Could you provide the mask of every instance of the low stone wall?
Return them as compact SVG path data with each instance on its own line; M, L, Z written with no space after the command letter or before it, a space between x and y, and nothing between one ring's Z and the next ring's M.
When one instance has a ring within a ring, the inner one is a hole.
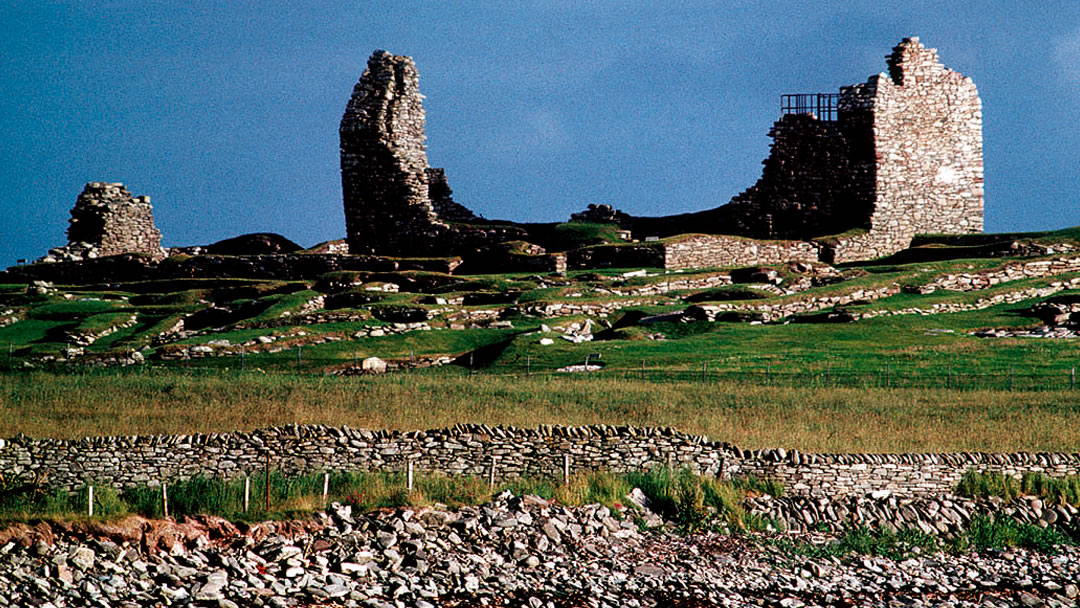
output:
M136 254L117 255L77 262L45 263L11 267L0 274L0 282L27 282L43 280L60 284L84 284L184 278L237 278L291 280L314 279L325 273L344 271L390 272L412 270L451 273L461 264L461 258L390 258L371 256L336 254L303 254L302 253L234 256L204 255L174 257L157 262Z
M567 457L572 471L601 470L628 472L666 466L688 467L700 473L725 477L748 475L782 482L789 494L816 496L860 495L885 489L900 497L950 493L966 470L995 471L1017 476L1029 471L1057 477L1080 474L1080 454L1038 453L990 454L806 454L780 449L751 451L666 428L643 428L604 426L570 427L552 426L524 429L459 424L451 428L423 431L375 431L319 426L291 426L244 432L196 435L101 437L67 441L18 437L0 441L0 470L17 475L43 475L51 485L74 491L89 482L127 487L198 475L233 477L262 472L269 456L271 468L287 473L356 470L403 471L411 459L416 470L485 477L493 475L497 480L524 476L561 477Z
M914 291L923 294L932 293L938 289L952 291L971 291L985 289L994 285L1024 279L1058 275L1073 272L1080 272L1080 257L1059 257L1055 258L1024 262L1009 263L1000 268L977 272L946 275L918 287Z
M861 301L871 301L892 296L900 293L901 289L895 285L872 289L859 289L848 293L808 297L778 304L739 304L725 303L694 305L687 308L684 313L689 319L713 322L727 313L746 313L759 315L762 321L769 322L798 314L807 313Z
M567 268L572 269L623 268L647 267L658 268L665 268L665 256L662 244L657 242L635 244L610 244L581 248L567 252Z
M664 243L664 267L669 269L766 265L773 265L791 262L817 262L819 257L819 249L817 245L804 241L763 241L730 236L697 234L679 238Z
M733 236L702 234L691 234L655 242L600 245L578 249L568 252L568 265L571 269L652 267L670 269L680 269L761 265L773 265L791 262L816 263L819 259L819 245L805 241L791 241L757 240Z
M832 264L836 264L866 260L871 260L890 255L907 248L911 244L912 234L900 231L876 230L870 230L869 232L829 242L817 242L821 247L821 261Z

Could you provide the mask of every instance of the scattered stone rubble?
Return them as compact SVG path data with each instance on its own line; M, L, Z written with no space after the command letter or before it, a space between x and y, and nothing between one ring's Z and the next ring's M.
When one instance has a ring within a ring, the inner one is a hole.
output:
M187 518L179 523L128 518L111 524L43 524L5 532L10 541L0 544L0 604L15 606L125 606L180 605L234 607L328 606L386 608L442 608L472 606L548 608L594 607L827 606L1075 606L1080 551L1066 545L1057 556L1022 550L924 554L915 550L903 561L862 555L809 559L785 553L767 538L710 533L681 535L666 524L645 532L622 510L617 513L599 505L570 508L533 496L513 497L506 493L480 507L397 509L362 515L336 503L305 521L234 525L214 517ZM832 537L821 533L796 537L812 543L832 543ZM663 524L653 514L645 526Z
M1080 257L1057 257L1053 258L1024 262L1014 262L1006 264L1000 268L977 272L945 275L913 288L913 292L925 295L939 290L958 291L969 291L985 289L1002 283L1032 278L1058 275L1080 271Z

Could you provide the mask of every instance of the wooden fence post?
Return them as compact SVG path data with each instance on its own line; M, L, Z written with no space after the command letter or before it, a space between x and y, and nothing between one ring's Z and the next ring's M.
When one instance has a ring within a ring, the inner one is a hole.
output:
M245 513L249 511L250 499L250 475L246 476L245 475L244 494L243 509Z
M414 461L410 458L407 462L407 489L409 492L413 491L414 485Z
M89 484L88 489L88 516L93 518L94 512L94 497L93 486Z
M163 513L165 518L169 518L168 504L167 483L162 481L162 497Z
M329 474L327 471L324 475L324 482L323 486L322 499L324 509L328 503L329 476Z

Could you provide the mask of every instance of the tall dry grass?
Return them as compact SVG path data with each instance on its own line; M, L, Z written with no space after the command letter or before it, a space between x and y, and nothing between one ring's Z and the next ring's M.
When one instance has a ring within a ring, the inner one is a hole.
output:
M0 376L0 438L22 433L36 437L74 438L86 436L234 431L291 423L317 423L358 428L413 429L445 427L462 421L531 427L541 424L669 426L749 448L779 446L817 452L1035 451L1074 451L1080 444L1080 394L1069 391L1012 392L917 389L782 388L726 383L657 383L611 378L455 378L415 375L351 378L245 374L188 375L178 372L63 375L37 373Z

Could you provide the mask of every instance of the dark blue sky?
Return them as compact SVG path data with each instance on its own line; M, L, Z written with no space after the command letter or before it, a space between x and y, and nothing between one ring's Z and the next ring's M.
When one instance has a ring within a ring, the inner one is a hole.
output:
M0 235L0 266L41 255L64 242L69 209L86 181L123 181L135 195L150 195L166 245L204 244L251 231L278 232L306 246L344 235L338 159L337 121L373 49L414 56L426 99L429 162L446 169L457 200L490 218L556 222L594 202L608 202L633 214L654 215L702 209L724 203L758 179L782 92L831 92L885 70L884 57L903 36L919 36L950 67L974 78L983 101L987 231L1038 230L1079 224L1080 2L931 1L667 2L354 2L159 1L31 2L0 5L0 208L8 218Z

